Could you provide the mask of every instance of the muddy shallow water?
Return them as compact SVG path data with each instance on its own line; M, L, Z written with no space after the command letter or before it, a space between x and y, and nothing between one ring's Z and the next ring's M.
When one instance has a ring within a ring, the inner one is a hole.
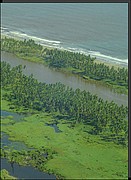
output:
M21 166L16 163L10 164L12 163L10 163L5 159L1 159L1 169L6 169L9 173L11 175L18 178L19 179L47 179L51 180L52 179L56 179L56 177L54 175L38 171L38 170L30 166Z
M1 57L2 61L5 61L9 63L12 67L15 66L22 64L22 65L26 65L26 68L22 71L27 75L33 74L34 77L39 81L44 82L49 84L52 83L60 82L66 85L67 86L71 87L74 89L79 88L82 90L90 91L93 94L97 94L99 98L100 97L104 99L104 100L113 101L119 105L121 105L122 104L127 106L128 104L128 96L124 94L119 94L115 92L111 88L102 85L97 82L92 82L88 80L86 80L78 76L63 72L59 72L58 70L52 69L41 64L32 62L19 58L12 54L6 52L2 52Z

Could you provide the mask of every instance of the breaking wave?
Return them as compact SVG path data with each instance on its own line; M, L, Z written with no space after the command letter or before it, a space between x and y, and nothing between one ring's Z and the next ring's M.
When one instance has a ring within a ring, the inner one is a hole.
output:
M82 53L80 54L90 55L92 57L96 57L96 59L111 63L119 64L127 66L128 64L128 59L120 59L116 57L109 56L99 53L101 52L95 51L79 48L73 48L68 46L63 42L41 38L35 36L29 35L22 31L21 32L15 31L11 31L6 27L1 27L1 34L4 35L11 37L18 38L22 40L26 39L29 40L27 39L32 39L37 43L41 44L41 45L50 47L55 48L61 49L73 52Z

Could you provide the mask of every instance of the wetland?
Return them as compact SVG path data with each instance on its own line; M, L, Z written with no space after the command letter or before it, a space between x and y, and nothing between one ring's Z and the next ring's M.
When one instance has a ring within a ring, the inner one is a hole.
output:
M127 170L128 162L128 152L127 148L128 144L127 135L128 137L127 123L128 103L126 94L121 94L116 92L109 86L100 82L99 80L96 81L89 79L85 75L85 79L79 76L79 73L73 74L56 68L47 66L47 64L42 64L26 60L9 53L2 51L2 61L1 65L2 85L1 128L1 140L2 144L1 151L1 158L3 166L1 170L6 169L8 173L4 171L5 174L9 174L17 178L26 178L33 177L61 179L76 178L84 179L85 178L96 178L96 173L98 178L127 178L128 176ZM125 87L122 80L122 86ZM113 83L116 85L117 81ZM21 177L23 173L25 176Z

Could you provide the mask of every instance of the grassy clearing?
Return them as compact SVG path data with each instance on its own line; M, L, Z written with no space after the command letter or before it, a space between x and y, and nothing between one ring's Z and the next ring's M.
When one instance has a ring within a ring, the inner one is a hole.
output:
M30 62L35 62L39 63L46 64L44 60L43 59L39 57L32 56L28 57L30 56L25 56L17 53L16 55L15 53L16 56L25 60L32 61Z
M3 99L3 95L8 92L2 89L1 90L1 109L4 110L10 111L10 109L9 102Z
M123 178L127 178L127 173L128 169L127 166L128 154L127 149L117 145L113 143L107 143L100 140L99 136L94 136L87 133L88 128L81 124L77 125L73 128L69 128L69 123L65 120L59 120L58 128L63 132L59 133L55 133L53 128L45 125L45 123L52 123L55 119L50 115L46 113L41 113L39 114L35 114L29 117L27 117L22 121L15 124L2 127L2 131L8 133L11 139L15 141L22 141L30 147L39 148L43 146L52 150L55 150L58 154L53 156L53 159L50 159L45 165L46 170L51 170L51 172L58 173L67 178L78 178L82 179L89 178L114 178L112 179L119 178L117 179Z
M11 119L9 118L11 117L6 117L8 118L1 118L1 124L11 124L15 123L15 121Z

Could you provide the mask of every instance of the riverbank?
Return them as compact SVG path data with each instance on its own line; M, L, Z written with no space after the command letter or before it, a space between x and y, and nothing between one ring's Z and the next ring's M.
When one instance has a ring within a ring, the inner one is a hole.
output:
M57 71L64 73L62 72L67 73L77 75L84 79L84 80L88 82L90 81L92 83L97 83L103 86L105 86L112 89L113 91L117 93L122 94L128 95L128 90L125 86L121 86L117 85L109 80L108 79L106 80L98 80L92 79L88 76L83 75L83 72L81 70L77 70L73 68L64 68L58 69L60 68L54 68L57 70L59 70ZM104 64L108 65L111 69L112 65L110 63L108 64L109 63L104 63ZM114 69L118 69L120 67L116 65L115 64ZM94 61L98 64L102 63L101 61L96 61L98 60ZM48 65L43 63L43 64L48 66Z
M92 93L92 94L96 94L105 101L107 101L106 100L110 102L113 101L119 105L119 106L123 104L124 106L128 106L128 96L124 94L119 94L115 92L112 88L104 84L104 85L99 81L87 80L75 74L69 73L63 72L65 71L59 72L61 71L53 68L50 68L42 64L28 61L17 57L11 53L3 52L2 51L1 56L2 61L4 61L8 63L13 67L17 66L21 64L24 67L23 72L26 76L33 74L33 77L37 79L40 82L49 84L53 84L59 82L67 86L68 87L73 88L73 90L77 89L78 88L83 91L88 91Z
M22 53L22 54L14 50L13 49L13 54L14 54L18 57L26 60L38 63L41 63L45 65L56 69L60 71L60 72L64 72L74 74L76 74L81 77L85 79L85 80L89 80L93 82L97 82L102 84L105 85L109 86L111 88L116 92L122 94L128 94L128 87L127 83L126 83L122 80L118 81L118 82L115 80L112 81L111 79L107 78L99 77L92 75L86 75L84 71L82 70L71 67L64 67L50 66L49 60L45 59L48 57L46 55L42 55L46 50L46 49L50 51L55 51L55 49L43 46L43 48L41 45L42 49L36 53L40 55L35 56L37 55L34 56L34 54L28 55L24 53ZM108 69L108 66L111 70L112 66L113 66L116 71L120 68L123 67L115 64L111 64L108 62L105 63L105 62L94 59L93 62L101 66L103 63ZM67 52L63 50L62 50L59 52ZM16 38L16 40L21 40L17 38ZM2 37L5 38L5 37L6 36Z

